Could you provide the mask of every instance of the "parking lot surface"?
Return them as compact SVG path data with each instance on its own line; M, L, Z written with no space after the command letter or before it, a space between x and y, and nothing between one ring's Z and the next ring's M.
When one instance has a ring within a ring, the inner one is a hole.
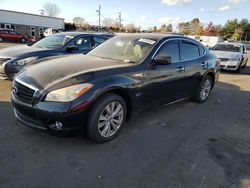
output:
M116 188L123 187L153 187L210 188L227 188L250 187L250 60L248 66L239 73L222 72L220 78L207 102L203 104L194 103L189 100L168 106L143 112L133 117L127 124L116 139L104 144L96 144L81 136L64 138L52 136L43 132L26 127L16 122L13 113L13 108L10 102L11 81L0 80L0 187L112 187Z

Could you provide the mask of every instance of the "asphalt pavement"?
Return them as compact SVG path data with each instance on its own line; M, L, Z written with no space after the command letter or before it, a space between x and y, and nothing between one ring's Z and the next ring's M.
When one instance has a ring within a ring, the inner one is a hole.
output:
M97 144L88 140L84 136L70 137L57 137L22 125L16 122L13 112L13 108L10 102L11 81L0 80L0 188L9 187L13 188L18 187L39 187L43 188L50 187L76 187L93 188L97 187L118 188L162 188L236 188L241 187L246 188L250 187L250 60L248 66L240 73L222 72L219 80L206 103L198 104L188 100L172 105L146 111L136 115L125 126L118 137L109 143Z

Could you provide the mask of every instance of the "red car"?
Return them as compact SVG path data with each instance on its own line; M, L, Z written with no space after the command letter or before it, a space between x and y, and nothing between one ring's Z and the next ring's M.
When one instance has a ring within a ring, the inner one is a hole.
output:
M27 37L21 34L20 34L13 30L7 29L0 29L0 42L5 41L12 41L25 43L28 39Z

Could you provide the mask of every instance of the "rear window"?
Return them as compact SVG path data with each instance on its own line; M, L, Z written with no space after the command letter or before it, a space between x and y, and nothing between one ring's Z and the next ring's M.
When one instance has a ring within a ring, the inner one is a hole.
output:
M201 56L205 54L205 49L203 47L199 46L200 57Z
M106 39L101 37L93 37L95 45L96 46L98 46L99 45L105 41L106 41Z
M182 46L181 51L181 59L183 60L194 59L199 57L200 56L200 52L199 47L195 44L188 42L183 41L181 45Z
M10 31L10 34L16 35L17 33L14 31Z

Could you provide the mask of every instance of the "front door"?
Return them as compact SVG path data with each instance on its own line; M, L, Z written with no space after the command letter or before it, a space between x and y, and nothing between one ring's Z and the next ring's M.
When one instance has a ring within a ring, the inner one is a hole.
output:
M151 62L144 74L144 83L142 95L142 99L143 99L142 103L143 108L151 107L157 105L167 103L176 100L180 98L183 91L183 87L185 84L185 68L184 64L180 60L180 49L178 40L170 41L165 43L159 50L155 55L163 55L170 56L172 60L172 63L168 65L155 65Z

